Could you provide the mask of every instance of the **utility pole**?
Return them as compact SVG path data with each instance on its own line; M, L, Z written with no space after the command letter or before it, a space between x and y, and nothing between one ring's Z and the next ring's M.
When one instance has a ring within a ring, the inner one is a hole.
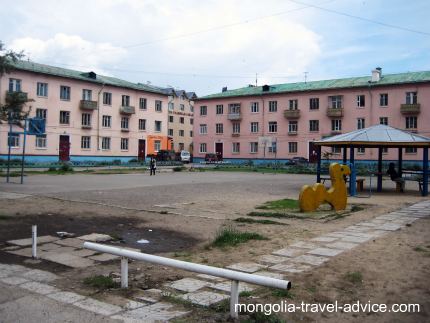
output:
M308 71L304 72L304 81L306 85L307 82L307 78L308 72L306 72Z

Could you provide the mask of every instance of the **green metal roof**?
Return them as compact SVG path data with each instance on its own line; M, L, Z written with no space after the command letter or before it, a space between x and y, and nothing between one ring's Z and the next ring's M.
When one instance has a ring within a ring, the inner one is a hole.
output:
M354 88L364 87L373 86L371 87L380 86L414 83L430 82L430 71L424 71L420 72L413 72L383 75L379 81L375 82L371 82L371 76L357 77L339 79L303 82L269 85L269 91L263 91L263 86L250 86L233 90L228 90L224 92L209 95L201 97L197 100L233 97L250 96L255 96L282 93L295 92L301 92L321 90L331 89Z
M15 69L25 71L73 79L84 81L92 83L102 84L131 89L138 90L167 95L166 91L162 89L155 86L147 85L139 83L134 83L123 80L113 77L105 76L97 74L95 79L89 76L89 72L85 72L74 70L56 67L48 65L36 63L34 62L20 60L12 64Z

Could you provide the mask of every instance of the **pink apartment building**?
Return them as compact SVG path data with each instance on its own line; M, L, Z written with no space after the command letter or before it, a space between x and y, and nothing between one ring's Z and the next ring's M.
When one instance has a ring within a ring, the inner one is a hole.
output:
M152 154L161 149L170 149L171 144L167 134L167 109L168 95L163 89L141 84L137 84L110 77L104 76L91 72L82 72L23 61L15 63L15 70L9 74L4 74L0 81L0 101L4 102L9 92L23 92L34 101L27 104L32 107L30 117L38 117L46 119L46 136L28 136L26 148L27 161L84 161L111 160L118 159L125 161L132 159L144 159L147 154ZM7 141L8 125L3 123L0 127L0 157L4 159L8 153ZM12 133L11 138L13 156L22 155L23 135ZM19 132L23 130L14 126L13 130Z
M383 75L381 68L375 68L370 76L340 79L246 87L234 90L223 89L221 93L201 97L195 101L194 130L194 153L195 161L202 161L206 153L214 153L233 162L271 160L285 161L294 157L304 157L312 161L315 155L312 142L333 135L344 133L378 124L383 124L421 134L430 137L430 71ZM377 150L360 148L356 152L356 159L361 160L375 160L378 154ZM404 154L404 160L422 160L422 152L410 147ZM397 150L383 150L385 160L397 160ZM342 159L341 150L336 149L329 151L332 159Z

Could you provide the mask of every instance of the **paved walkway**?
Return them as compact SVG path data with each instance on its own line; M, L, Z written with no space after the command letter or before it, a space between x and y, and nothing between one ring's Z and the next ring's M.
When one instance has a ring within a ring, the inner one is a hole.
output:
M85 321L94 322L104 317L109 320L116 319L126 322L149 322L157 320L167 320L186 315L188 311L177 309L175 305L159 301L161 290L149 290L147 295L135 301L129 301L122 307L102 302L74 293L58 290L53 284L57 276L47 272L31 269L16 265L0 264L0 289L5 283L10 290L11 286L19 294L11 299L7 296L0 297L0 317L6 318L6 322L13 322L18 321L27 322L27 320L19 320L21 309L25 309L33 294L43 295L46 300L54 300L56 305L65 304L67 311L83 310L82 318L86 317L91 313L96 316ZM307 241L297 241L279 250L275 250L270 254L260 256L256 262L238 263L230 264L227 268L250 273L282 279L289 273L298 273L310 270L319 266L333 258L366 242L396 231L421 218L430 217L430 199L394 212L375 217L371 220L361 222L338 231L325 234ZM206 275L194 275L196 276L178 280L165 285L165 291L175 296L199 305L207 306L229 298L230 284L228 280ZM249 291L256 287L240 282L240 291ZM19 296L20 291L31 291L29 296ZM45 304L41 298L37 301ZM33 304L33 309L38 304Z

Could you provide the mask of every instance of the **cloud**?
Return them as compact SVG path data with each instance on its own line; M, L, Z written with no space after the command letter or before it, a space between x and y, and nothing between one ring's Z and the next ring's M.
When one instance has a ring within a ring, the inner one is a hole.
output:
M44 40L37 38L27 37L15 39L8 47L16 51L23 51L29 59L38 62L42 62L55 65L55 63L65 65L70 68L83 69L81 68L90 69L98 73L110 74L102 68L119 62L127 55L127 51L122 48L113 46L109 43L97 43L86 40L76 35L69 35L62 33L57 33L51 38Z

